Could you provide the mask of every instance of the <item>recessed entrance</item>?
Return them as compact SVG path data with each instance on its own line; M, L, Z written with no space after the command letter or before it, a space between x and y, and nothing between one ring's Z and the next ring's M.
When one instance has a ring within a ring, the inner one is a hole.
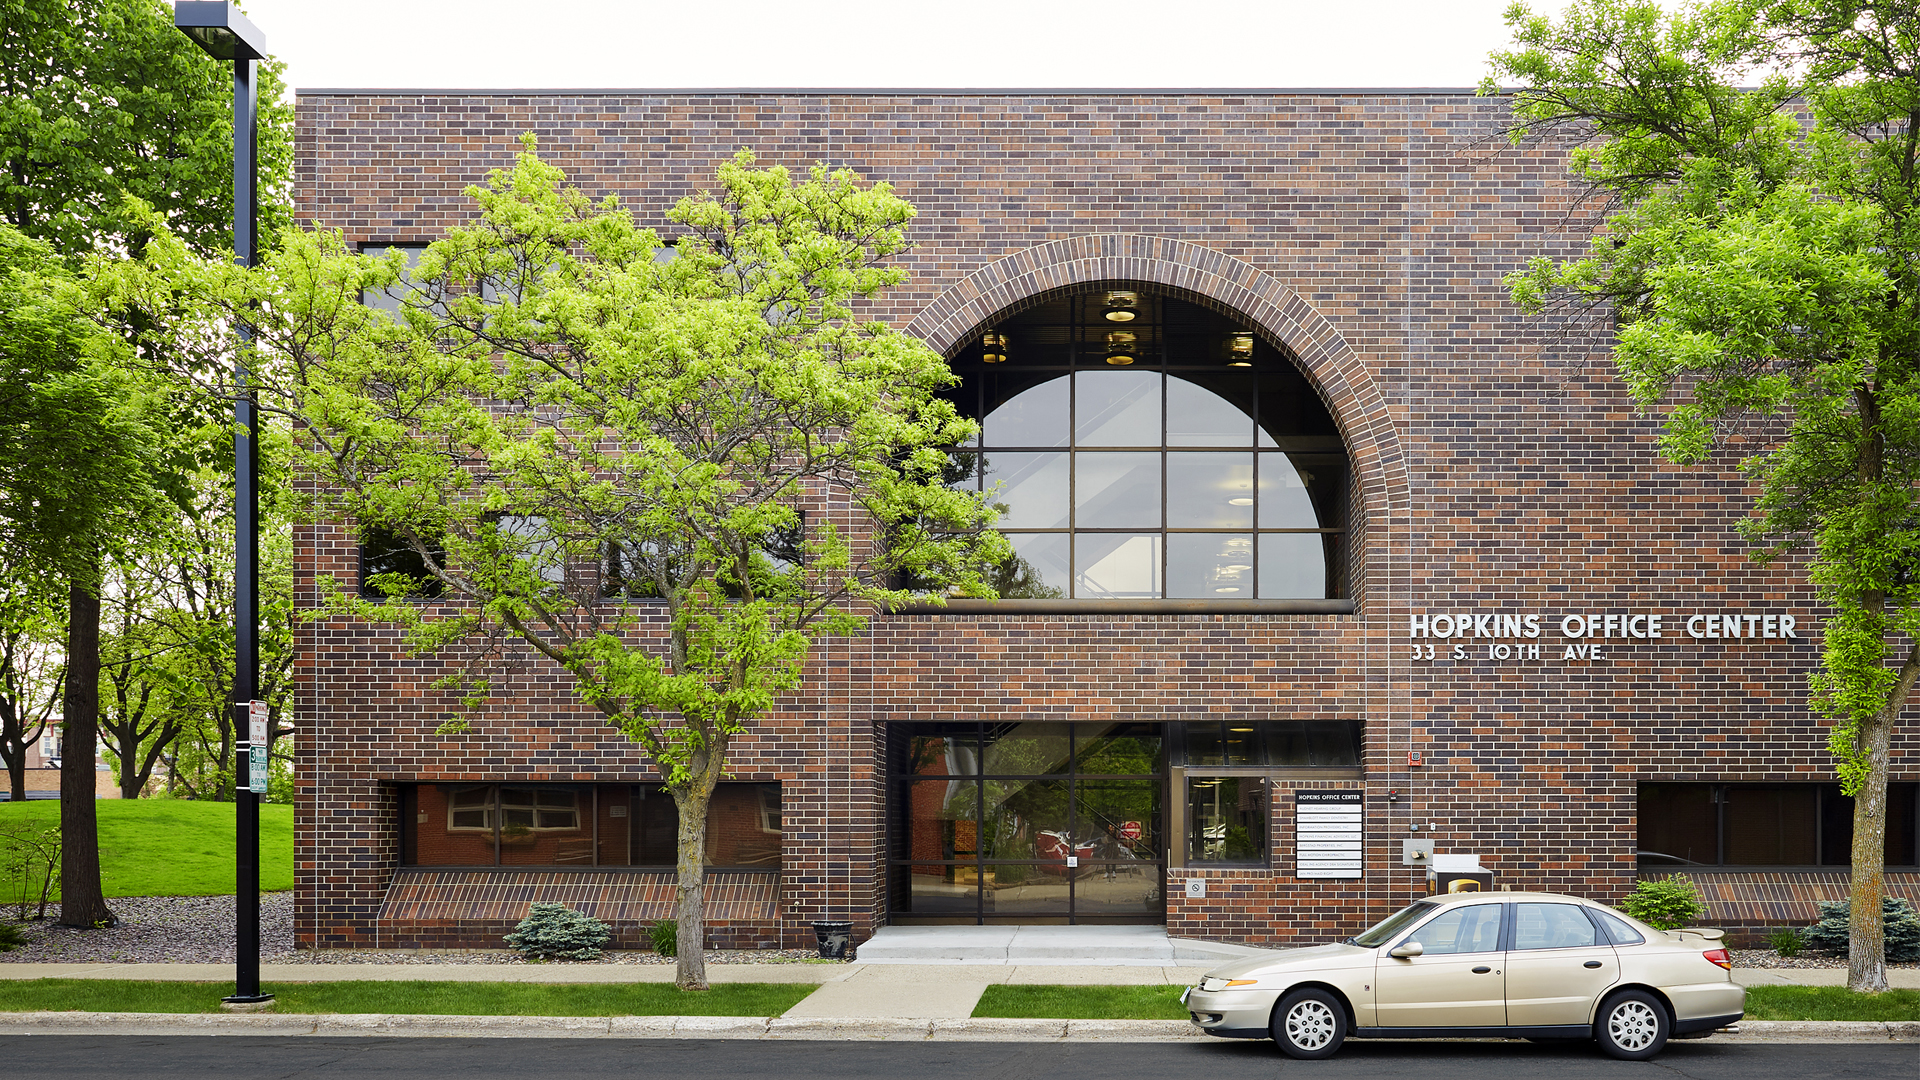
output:
M948 722L889 725L891 922L898 923L1163 923L1165 918L1163 888L1166 850L1163 809L1167 758L1160 724Z

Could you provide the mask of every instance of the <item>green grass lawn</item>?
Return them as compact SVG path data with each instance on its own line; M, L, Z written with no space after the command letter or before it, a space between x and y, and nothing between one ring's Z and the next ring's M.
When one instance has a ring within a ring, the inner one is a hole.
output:
M818 988L810 984L760 983L722 984L702 993L681 992L670 984L569 984L349 981L345 982L263 984L263 991L274 994L278 1013L366 1013L501 1016L645 1016L672 1015L768 1017L780 1015ZM40 980L0 980L0 1011L50 1011L216 1013L221 998L232 992L232 984L125 980L44 979Z
M235 891L235 806L230 803L212 803L167 799L96 800L104 888L107 896L227 895ZM261 889L274 891L293 888L292 834L293 818L291 805L261 805ZM25 819L46 824L57 824L60 814L57 800L0 803L0 823ZM58 895L57 875L53 892Z
M1861 994L1836 986L1811 987L1801 986L1760 986L1748 988L1746 1018L1758 1020L1920 1021L1920 989L1894 989L1882 994Z
M1183 987L1163 985L1086 986L993 984L987 987L973 1013L974 1017L1056 1019L1187 1019L1189 1014L1178 999Z

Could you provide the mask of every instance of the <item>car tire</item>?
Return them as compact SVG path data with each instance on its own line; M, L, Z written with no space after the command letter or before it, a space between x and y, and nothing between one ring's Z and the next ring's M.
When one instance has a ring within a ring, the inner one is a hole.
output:
M1283 998L1273 1012L1270 1027L1271 1036L1282 1052L1295 1059L1314 1060L1330 1057L1342 1046L1346 1035L1347 1024L1344 1006L1331 994L1322 990L1309 988L1294 991Z
M1648 1060L1660 1053L1669 1037L1671 1024L1664 1004L1646 991L1628 990L1609 997L1600 1008L1594 1028L1596 1041L1606 1055L1623 1060Z

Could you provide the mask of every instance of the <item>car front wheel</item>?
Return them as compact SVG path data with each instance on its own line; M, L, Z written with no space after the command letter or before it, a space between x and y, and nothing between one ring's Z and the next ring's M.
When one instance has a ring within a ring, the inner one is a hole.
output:
M1611 997L1602 1005L1595 1027L1595 1037L1601 1049L1610 1056L1625 1060L1649 1060L1660 1052L1668 1039L1670 1024L1665 1008L1655 997L1643 991L1624 991Z
M1301 989L1286 995L1275 1009L1271 1024L1271 1036L1283 1052L1296 1059L1324 1059L1335 1053L1343 1043L1346 1032L1345 1008L1330 993L1316 989Z

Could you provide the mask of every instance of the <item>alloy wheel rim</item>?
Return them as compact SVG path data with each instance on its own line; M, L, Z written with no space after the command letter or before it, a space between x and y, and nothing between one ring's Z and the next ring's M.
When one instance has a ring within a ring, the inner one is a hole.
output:
M1296 1046L1305 1050L1319 1050L1331 1041L1334 1031L1334 1019L1330 1009L1319 1001L1306 1001L1295 1005L1286 1017L1286 1027L1289 1040Z
M1642 1051L1652 1044L1658 1029L1658 1024L1651 1008L1639 1000L1620 1003L1611 1013L1609 1019L1609 1030L1615 1045L1630 1052Z

